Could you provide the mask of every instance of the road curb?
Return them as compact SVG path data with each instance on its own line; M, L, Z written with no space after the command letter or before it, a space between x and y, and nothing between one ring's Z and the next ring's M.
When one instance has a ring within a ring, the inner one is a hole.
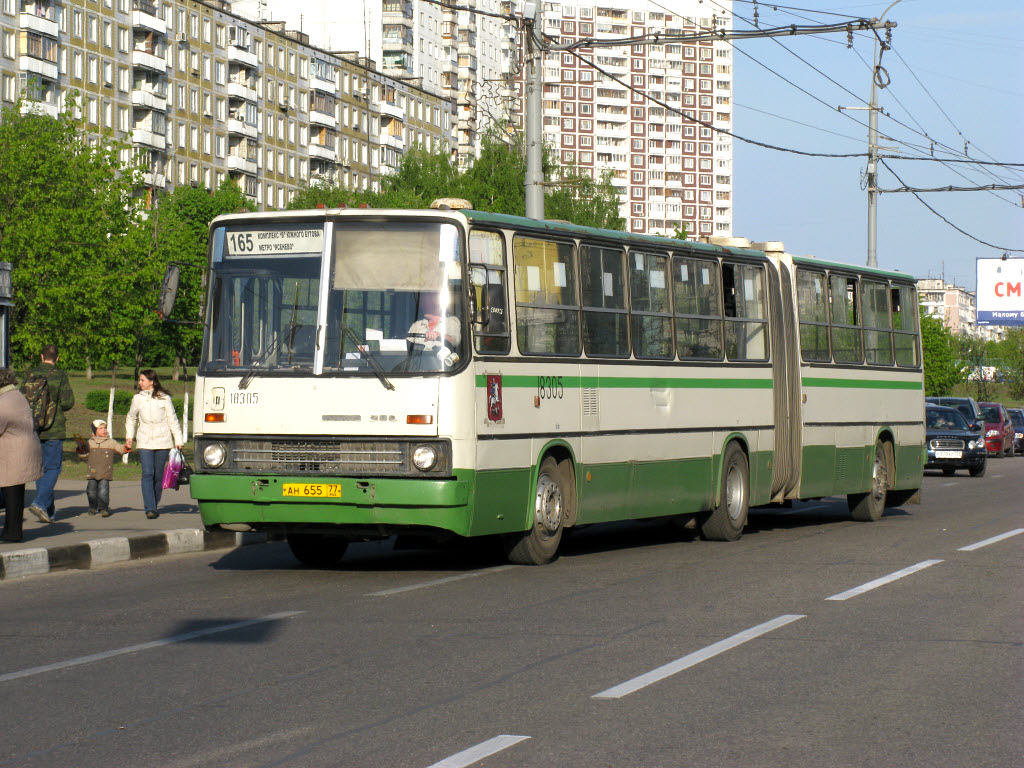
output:
M173 554L232 548L265 542L266 534L239 533L223 530L179 529L127 537L114 537L51 547L33 547L0 554L0 580L43 574L59 570L97 568L120 562Z

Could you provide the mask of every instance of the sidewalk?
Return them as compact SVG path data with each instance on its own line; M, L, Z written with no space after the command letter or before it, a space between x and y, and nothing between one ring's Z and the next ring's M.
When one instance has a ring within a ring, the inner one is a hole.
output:
M110 481L111 517L89 516L84 481L59 479L54 492L58 518L52 524L41 523L26 508L35 495L33 482L26 489L26 505L23 542L19 543L0 542L0 580L66 569L88 569L139 558L233 547L264 540L265 537L220 530L206 531L202 523L196 502L191 499L188 486L163 492L159 518L152 520L145 518L140 482L136 481Z

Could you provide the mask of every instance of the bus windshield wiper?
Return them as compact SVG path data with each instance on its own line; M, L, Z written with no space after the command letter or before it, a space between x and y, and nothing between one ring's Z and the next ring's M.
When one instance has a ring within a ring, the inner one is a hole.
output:
M382 367L377 360L373 352L370 350L368 345L364 345L360 343L358 336L348 327L346 323L342 319L341 326L342 330L353 343L357 349L367 361L375 374L382 384L387 390L394 391L395 387L392 382L388 379Z
M296 323L297 293L294 301L290 321L285 330L277 336L272 344L268 345L264 351L253 363L251 367L239 381L238 389L243 390L247 388L256 374L257 370L270 356L280 348L285 340L289 340L289 345L293 344L294 335L298 327ZM292 356L289 352L289 363Z

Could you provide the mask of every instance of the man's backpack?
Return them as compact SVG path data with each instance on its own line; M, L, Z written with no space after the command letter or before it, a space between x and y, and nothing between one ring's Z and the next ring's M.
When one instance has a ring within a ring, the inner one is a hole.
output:
M30 373L21 388L22 393L28 401L32 415L35 431L40 432L46 431L53 425L59 405L58 399L51 396L47 376L35 373Z

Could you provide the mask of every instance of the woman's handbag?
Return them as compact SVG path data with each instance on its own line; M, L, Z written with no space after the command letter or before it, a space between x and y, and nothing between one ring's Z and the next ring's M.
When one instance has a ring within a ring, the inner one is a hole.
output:
M170 452L163 476L162 485L163 489L172 489L177 490L179 486L179 478L184 462L184 457L179 449L173 448Z
M182 465L178 475L178 485L188 485L192 474L193 474L193 470L186 460L182 456Z

